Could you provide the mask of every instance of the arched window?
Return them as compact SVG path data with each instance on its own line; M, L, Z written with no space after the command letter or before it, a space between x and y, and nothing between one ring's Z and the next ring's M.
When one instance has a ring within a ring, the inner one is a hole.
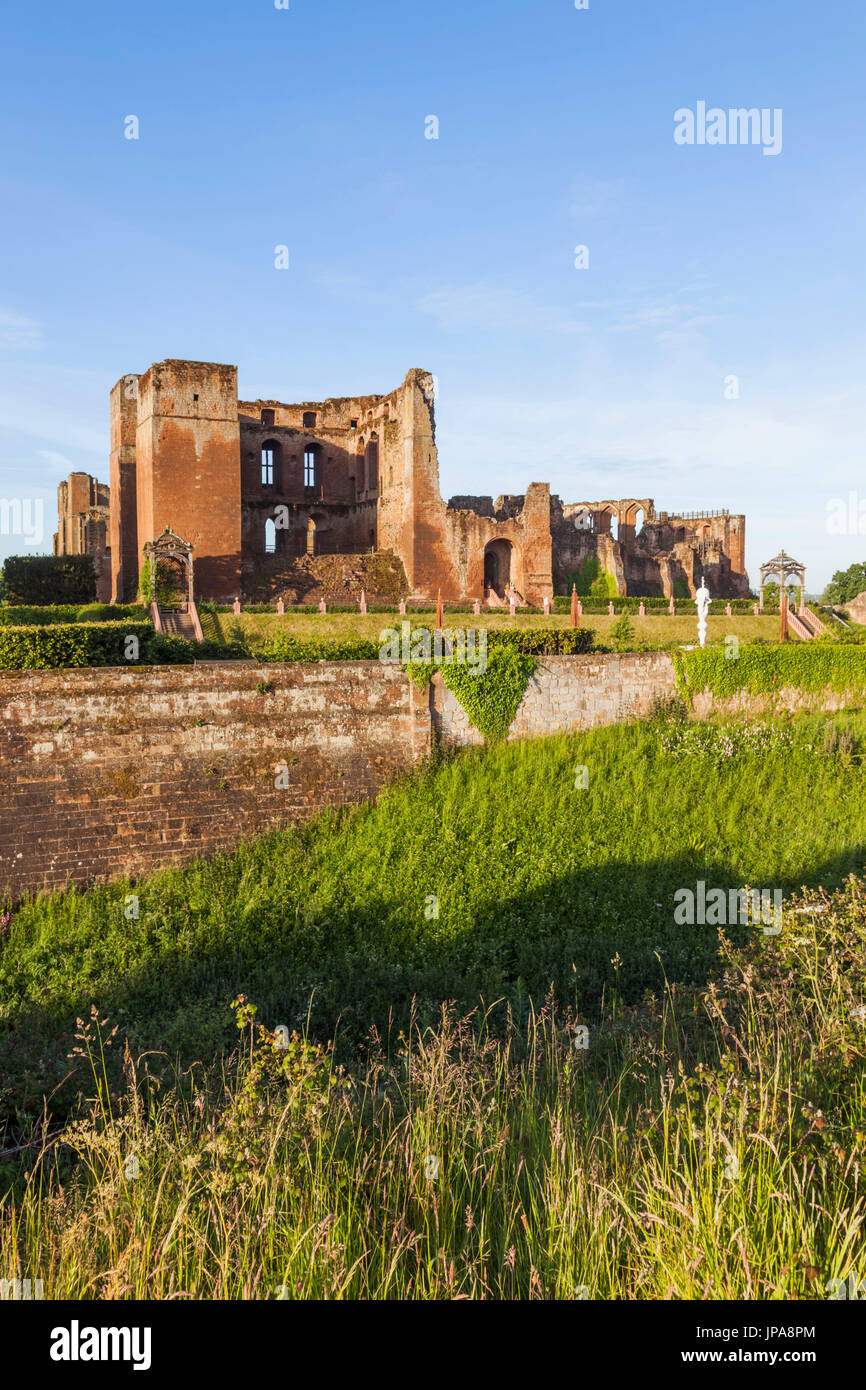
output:
M638 508L635 512L634 517L634 527L635 535L639 534L643 527L644 523L644 512L642 508Z
M304 452L304 487L318 487L321 481L320 456L320 449L314 445L307 445Z
M313 429L316 427L317 413L313 411L303 412L303 429Z
M279 467L281 455L280 445L275 440L268 440L263 443L261 451L261 485L268 487L279 487Z
M269 517L265 523L265 554L276 554L276 527L274 519Z

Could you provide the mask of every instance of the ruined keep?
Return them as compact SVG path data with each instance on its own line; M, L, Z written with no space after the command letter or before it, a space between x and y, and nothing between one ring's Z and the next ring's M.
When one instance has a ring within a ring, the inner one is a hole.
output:
M110 487L84 472L72 472L58 487L58 528L53 538L53 555L58 556L87 554L92 556L96 583L96 599L101 602L108 602L112 594L110 557L108 549L110 521Z
M53 552L55 556L85 554L94 554L107 550L109 519L109 487L84 472L72 472L58 487L58 529L53 538Z
M446 504L440 495L432 375L414 368L391 393L290 404L272 400L238 400L236 366L169 359L120 379L111 392L110 541L113 600L135 598L145 547L167 527L193 545L195 594L208 598L293 596L300 575L315 583L316 557L361 557L372 552L397 566L403 595L426 599L503 601L508 586L531 605L562 591L590 559L615 594L670 596L677 590L693 595L703 574L713 595L733 597L749 593L744 564L745 517L724 511L694 514L656 513L651 499L562 504L545 483L530 483L524 495L454 497Z

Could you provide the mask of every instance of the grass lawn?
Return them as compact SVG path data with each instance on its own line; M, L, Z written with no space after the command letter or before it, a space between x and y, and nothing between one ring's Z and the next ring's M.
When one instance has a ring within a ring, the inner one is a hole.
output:
M329 613L325 614L289 613L283 615L242 612L238 617L220 613L214 620L223 639L230 639L238 627L256 644L281 631L303 639L316 637L339 638L361 637L376 641L384 628L399 627L401 622L409 621L414 625L431 625L436 614L410 614L403 618L397 612L390 614ZM698 643L696 618L669 615L640 617L631 615L636 641L667 646L676 643ZM483 612L477 617L470 613L445 614L445 627L468 627L512 630L516 628L570 627L570 616L522 614L518 611L512 619L507 613ZM708 617L708 642L722 644L726 636L737 635L742 640L764 639L777 642L779 634L779 618L767 615L757 617L750 615ZM605 641L619 614L615 616L589 614L581 618L580 625L594 629L600 641Z

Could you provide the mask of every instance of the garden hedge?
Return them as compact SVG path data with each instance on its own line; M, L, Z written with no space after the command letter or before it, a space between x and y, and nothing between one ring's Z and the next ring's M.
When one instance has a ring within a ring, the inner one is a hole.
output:
M13 605L50 604L83 604L96 600L96 578L92 555L67 555L63 556L11 556L6 559L3 568L6 603Z
M0 669L44 669L117 665L122 666L139 665L147 661L149 648L154 633L150 623L131 621L99 624L59 624L19 627L0 627ZM130 657L129 637L134 637L138 644L136 657Z

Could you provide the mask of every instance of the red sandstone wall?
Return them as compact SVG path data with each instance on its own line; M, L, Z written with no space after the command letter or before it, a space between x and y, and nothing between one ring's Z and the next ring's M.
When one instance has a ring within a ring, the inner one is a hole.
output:
M236 844L241 838L308 817L322 807L364 801L428 750L430 721L426 695L420 695L399 667L370 662L258 667L216 662L196 666L0 673L0 788L4 812L0 829L0 893L15 897L29 890L61 887L70 881L141 874L167 862L185 860ZM275 766L288 765L289 788L275 788ZM265 679L273 687L265 695L254 688Z
M136 436L138 409L138 377L129 373L114 385L110 397L110 509L111 599L116 602L133 602L137 595L139 569L138 558L136 475Z
M167 526L192 544L196 591L198 596L231 599L241 591L241 511L240 456L236 367L219 364L176 361L156 363L139 378L136 451L139 566L143 559L143 545L154 538Z

